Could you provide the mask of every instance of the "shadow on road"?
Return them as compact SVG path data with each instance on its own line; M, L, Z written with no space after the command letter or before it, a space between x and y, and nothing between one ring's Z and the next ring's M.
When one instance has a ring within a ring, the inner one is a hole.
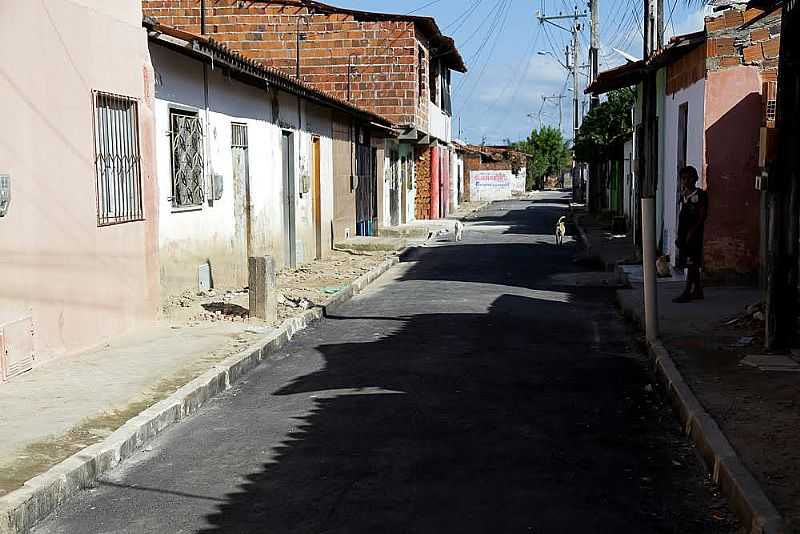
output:
M639 362L629 356L624 334L610 332L599 345L587 314L602 313L608 302L594 302L578 311L567 301L503 295L493 301L487 313L433 314L393 317L392 329L384 337L367 342L321 344L314 347L325 359L324 368L281 387L274 395L287 396L341 390L333 397L316 399L316 409L304 418L282 444L276 461L244 477L246 481L210 516L204 534L415 532L425 533L556 532L718 532L705 507L702 480L687 488L685 468L675 468L676 450L682 442L679 432L664 431L666 409L644 394L645 375ZM371 319L361 308L357 316L338 315L334 320L368 333Z

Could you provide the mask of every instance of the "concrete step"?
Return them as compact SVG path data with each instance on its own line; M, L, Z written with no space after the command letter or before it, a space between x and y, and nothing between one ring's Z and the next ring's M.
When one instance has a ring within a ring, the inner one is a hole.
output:
M425 239L432 233L436 233L442 230L453 231L456 221L443 219L444 220L420 220L409 223L396 226L386 227L382 227L377 230L380 237L420 239Z
M407 247L408 241L405 239L397 237L377 237L357 236L346 239L340 242L335 243L334 247L339 250L343 250L357 252L395 252Z

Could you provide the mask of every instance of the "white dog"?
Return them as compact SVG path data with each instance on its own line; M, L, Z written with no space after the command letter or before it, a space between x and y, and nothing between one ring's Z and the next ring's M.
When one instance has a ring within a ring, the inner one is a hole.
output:
M563 240L566 234L566 216L561 216L558 221L555 228L555 239L557 245L563 245Z
M462 241L463 239L465 226L464 225L460 220L456 220L455 225L455 241Z

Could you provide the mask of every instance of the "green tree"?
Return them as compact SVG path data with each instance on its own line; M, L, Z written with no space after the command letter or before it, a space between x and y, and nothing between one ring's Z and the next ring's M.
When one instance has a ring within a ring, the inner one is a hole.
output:
M549 126L545 126L538 129L534 129L526 140L520 141L514 144L514 148L534 156L529 159L527 171L527 189L543 189L545 178L559 175L570 166L572 155L560 130Z
M607 101L602 103L590 111L585 118L576 138L575 147L576 158L580 161L591 163L604 160L613 146L626 137L632 132L631 111L634 101L634 92L630 87L610 92Z

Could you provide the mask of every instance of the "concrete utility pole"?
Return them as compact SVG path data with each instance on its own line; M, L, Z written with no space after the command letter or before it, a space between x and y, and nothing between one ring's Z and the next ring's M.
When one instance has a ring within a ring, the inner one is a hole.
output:
M591 16L591 34L589 55L590 75L589 83L596 82L599 72L599 0L589 0ZM599 95L593 94L591 98L591 102L590 109L594 109L599 103Z
M642 177L641 188L643 262L644 280L645 324L647 340L652 341L659 337L656 267L656 193L658 181L658 122L656 114L657 94L656 73L647 68L647 63L654 52L663 45L663 33L659 36L655 35L653 0L644 0L644 34L643 55L646 67L643 83L642 121L643 127L643 136L640 155L641 159L639 172ZM655 0L660 7L655 9L656 13L663 12L663 0Z
M570 15L546 16L537 12L537 17L541 24L548 23L562 30L570 33L572 38L571 53L569 47L566 51L567 67L570 72L573 79L573 145L577 136L581 122L579 97L579 85L578 78L580 66L578 60L579 38L579 32L583 29L579 19L588 17L586 13L580 13L579 13L576 7L574 13ZM573 201L578 201L582 195L578 192L584 190L577 162L573 157ZM569 19L571 21L571 25L569 29L553 21ZM572 57L570 66L570 54Z

